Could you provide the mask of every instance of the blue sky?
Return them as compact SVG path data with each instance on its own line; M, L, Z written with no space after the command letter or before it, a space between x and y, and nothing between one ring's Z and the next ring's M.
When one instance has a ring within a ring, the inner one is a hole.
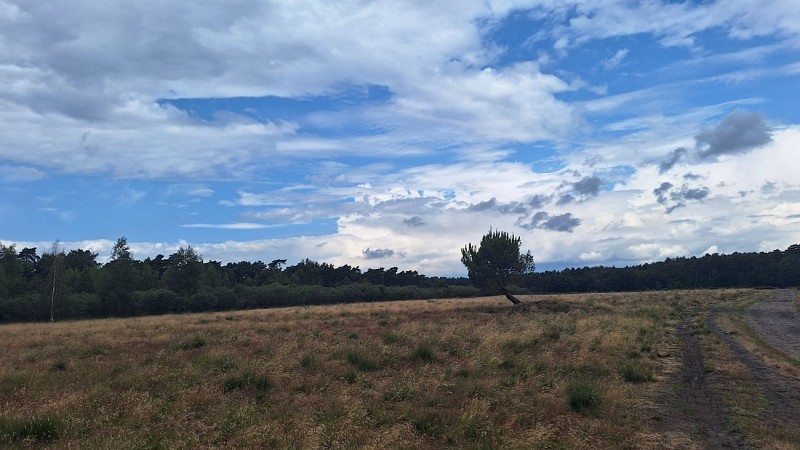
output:
M307 2L237 0L204 2L200 5L150 1L89 2L0 0L0 243L46 248L57 238L68 248L90 248L106 259L116 238L126 235L137 258L170 253L191 244L207 259L224 261L308 258L363 267L399 267L433 275L464 275L458 250L493 227L519 234L542 270L585 265L629 265L677 256L783 249L800 241L800 108L800 4L793 0L680 2L604 0L592 1Z

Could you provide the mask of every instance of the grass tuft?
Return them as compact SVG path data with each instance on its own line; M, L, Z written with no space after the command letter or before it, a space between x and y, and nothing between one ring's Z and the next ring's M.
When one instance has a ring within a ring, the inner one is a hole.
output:
M585 381L577 381L570 384L567 388L567 394L570 407L575 411L584 414L594 412L599 406L601 402L601 398L598 387L594 383Z
M346 358L348 362L357 368L362 371L376 371L379 367L378 363L370 358L362 351L350 350L352 351L347 352Z
M14 392L20 389L25 386L30 377L18 375L11 375L0 378L0 394L9 394Z
M315 355L309 353L305 353L301 358L301 367L308 369L316 368L318 364Z
M397 342L398 338L398 337L395 333L391 331L387 331L381 336L383 343L388 345L389 344L393 344Z
M204 338L199 336L195 336L192 340L180 343L178 346L178 349L184 351L188 351L201 348L205 346L206 342Z
M425 362L433 362L435 359L435 354L433 348L429 343L425 342L420 342L412 354L412 359L419 360Z
M434 411L428 411L418 416L413 418L412 422L416 430L420 433L424 435L435 437L443 435L444 429L444 422L440 414Z
M48 442L55 441L59 436L60 421L56 418L48 416L28 419L26 420L12 420L0 418L0 436L12 441L21 440L32 440L44 442Z
M254 378L253 383L256 389L261 392L265 392L273 387L273 383L271 377L265 374Z
M620 370L620 375L627 381L635 384L653 381L653 373L640 365L630 363L626 363Z
M230 392L236 390L240 390L245 389L248 383L249 379L248 375L237 375L226 378L223 383L223 392Z

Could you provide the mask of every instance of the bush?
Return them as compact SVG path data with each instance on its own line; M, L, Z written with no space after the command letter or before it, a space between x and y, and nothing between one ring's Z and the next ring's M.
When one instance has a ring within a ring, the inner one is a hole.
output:
M646 382L653 381L653 376L651 372L645 368L639 365L629 363L622 367L620 371L621 376L627 381L633 383L642 383Z
M272 388L273 385L271 377L268 375L260 375L254 379L254 384L257 390L261 392L264 392Z
M217 297L210 292L198 292L191 297L188 301L189 310L193 312L198 312L213 311L217 309Z
M307 353L301 357L301 367L306 368L315 368L317 365L316 357L313 354Z
M587 413L592 412L601 404L601 398L597 386L593 383L582 381L578 381L571 384L567 387L567 394L570 406L575 411L581 413Z
M166 289L150 289L152 290L140 291L135 292L132 299L138 306L139 312L143 314L151 314L156 315L165 314L168 312L178 312L182 309L180 297L173 291Z
M234 390L241 390L245 388L248 383L249 379L248 375L239 375L226 378L223 383L223 392L230 392Z
M426 362L431 362L435 360L435 355L432 347L429 343L422 342L417 345L417 347L412 354L412 359L420 360Z
M394 332L388 331L382 335L382 340L384 344L393 344L397 342L398 338L398 337Z
M442 418L440 414L436 412L427 412L413 419L413 425L418 432L422 434L435 437L443 434L444 426Z

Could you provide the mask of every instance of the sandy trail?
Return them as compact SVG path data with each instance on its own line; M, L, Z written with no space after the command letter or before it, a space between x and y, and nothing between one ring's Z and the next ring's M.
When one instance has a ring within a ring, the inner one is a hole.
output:
M756 304L747 313L748 322L757 331L774 347L784 352L793 358L800 359L800 316L794 303L795 297L795 292L791 290L780 290L768 300Z
M662 425L663 430L684 430L694 437L695 443L704 448L751 448L741 435L732 431L724 425L731 417L718 393L711 387L706 371L704 355L699 340L691 333L690 324L703 311L695 310L677 327L683 350L682 366L672 382L681 388L666 395L661 399L667 407L666 419ZM710 309L705 323L709 330L728 346L738 360L748 369L769 405L758 413L762 418L778 427L800 427L800 380L766 364L762 359L749 352L734 336L724 332L717 323L717 316L725 310L719 309ZM791 290L780 290L768 299L758 303L748 310L747 319L751 326L773 346L794 358L800 358L800 317L794 304L795 292Z

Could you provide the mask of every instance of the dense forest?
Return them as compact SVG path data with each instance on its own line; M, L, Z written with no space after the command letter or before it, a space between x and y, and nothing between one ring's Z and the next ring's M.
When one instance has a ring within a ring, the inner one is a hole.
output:
M105 264L97 263L98 254L87 250L62 251L58 245L39 254L37 249L0 245L0 321L35 321L101 317L125 317L129 316L355 302L478 296L496 292L482 291L472 286L466 278L427 277L414 271L400 271L395 267L362 270L348 265L338 267L307 259L288 267L285 260L228 263L224 265L217 261L206 261L191 247L181 248L172 255L136 260L124 238L120 238L114 247L110 261ZM534 273L518 280L516 289L521 293L601 292L616 291L735 287L783 287L800 286L800 245L793 245L784 251L777 250L767 253L739 253L686 258L671 258L662 262L622 268L606 267L589 267Z

